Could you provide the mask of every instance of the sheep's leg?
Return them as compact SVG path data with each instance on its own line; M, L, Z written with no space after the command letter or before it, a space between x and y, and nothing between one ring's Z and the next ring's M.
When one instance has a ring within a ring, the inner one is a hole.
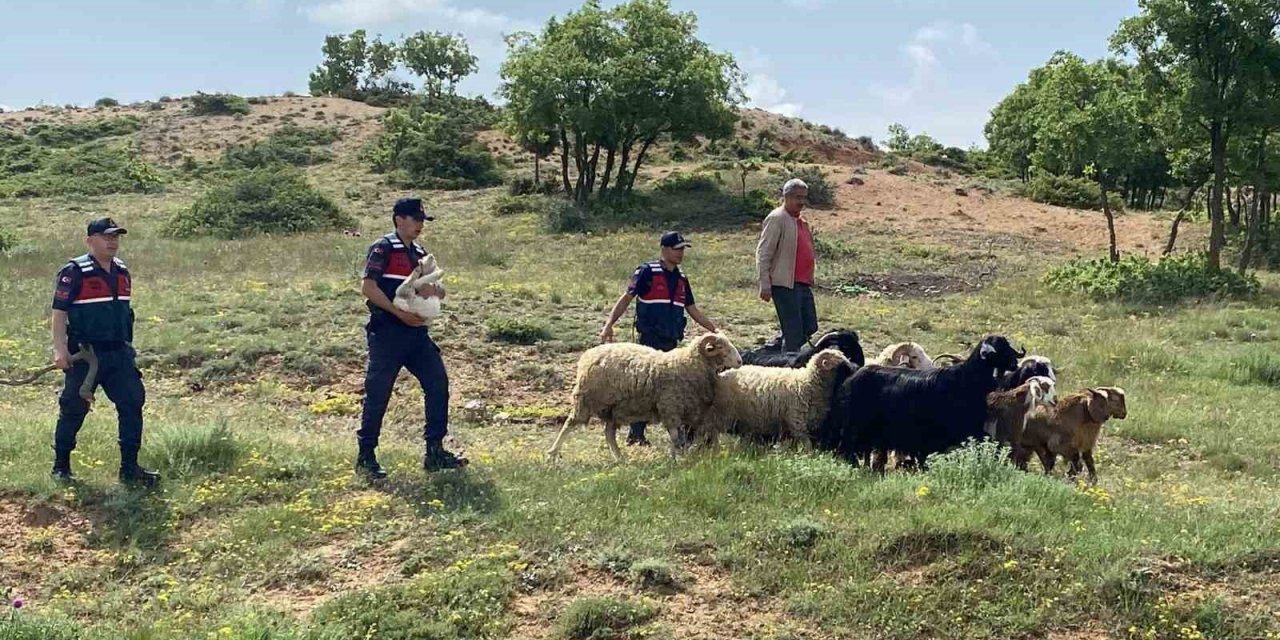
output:
M617 422L613 420L608 420L605 426L605 433L607 444L616 463L623 463L625 459L617 443L617 432L618 426Z
M1091 450L1082 453L1083 460L1088 470L1089 484L1097 484L1097 476L1094 461Z
M586 423L586 421L579 422L575 414L569 416L563 425L551 447L547 452L548 458L553 459L558 458L560 449L566 437L575 427Z
M1067 456L1068 464L1067 477L1073 480L1077 477L1081 468L1081 463L1080 454L1074 451L1071 455Z
M1056 454L1052 453L1046 448L1039 448L1035 450L1042 465L1043 469L1045 475L1052 475L1056 460Z
M871 464L873 471L882 476L885 474L885 467L887 463L888 453L883 450L877 450L873 453Z
M673 460L677 457L680 449L685 437L682 430L682 426L678 423L672 423L667 427L670 443L670 455ZM664 421L664 426L670 424L666 421Z

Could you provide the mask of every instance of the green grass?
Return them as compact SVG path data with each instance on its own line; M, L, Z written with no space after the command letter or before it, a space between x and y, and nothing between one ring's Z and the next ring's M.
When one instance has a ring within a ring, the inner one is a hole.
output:
M165 193L0 201L0 217L21 243L0 256L7 313L0 314L0 372L23 371L46 361L50 277L65 259L82 251L76 240L90 214L111 215L130 228L122 254L136 276L137 345L148 392L143 461L165 472L163 486L148 494L117 485L114 413L104 400L89 416L73 461L83 482L63 488L47 478L57 377L0 393L0 527L15 539L0 542L0 573L29 603L15 616L0 612L0 638L457 638L519 637L522 629L551 629L562 638L688 636L668 599L694 596L706 617L748 625L755 610L768 610L780 626L717 629L744 637L1008 638L1080 633L1132 638L1267 638L1280 632L1268 609L1280 594L1279 554L1280 410L1274 349L1280 328L1272 275L1257 300L1148 309L1047 291L1034 270L1002 269L994 285L976 293L934 298L819 297L820 326L852 326L872 353L892 341L915 340L933 352L959 352L987 332L998 332L1063 366L1062 390L1105 384L1127 388L1131 415L1105 426L1097 458L1102 483L1088 490L1006 467L980 448L938 458L928 473L874 477L827 457L738 447L668 462L660 440L652 450L628 449L629 463L612 466L597 423L573 436L557 464L542 460L567 401L576 356L590 344L634 266L656 255L654 225L581 235L545 233L536 211L492 212L502 191L428 194L428 207L441 213L423 239L447 271L446 317L431 330L445 354L455 406L453 431L474 463L466 472L425 476L421 470L421 395L410 375L400 377L378 451L392 478L370 487L351 474L366 346L358 280L366 246L385 229L390 193L358 212L359 238L331 231L231 240L169 238L163 224L200 194L200 185L177 184ZM751 268L756 228L710 223L696 233L685 263L702 308L742 347L774 334L772 308L756 299ZM821 278L863 272L964 269L979 250L906 241L883 229L823 234ZM306 171L335 200L368 177L347 178L342 158ZM510 422L471 421L460 405L481 399ZM1026 256L998 255L1004 265L1026 266Z

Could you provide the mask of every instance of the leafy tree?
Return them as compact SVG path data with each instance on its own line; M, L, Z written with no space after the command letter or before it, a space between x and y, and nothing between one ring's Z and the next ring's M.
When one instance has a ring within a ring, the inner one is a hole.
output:
M437 32L429 33L420 31L404 39L399 48L400 56L407 68L423 78L428 97L434 100L446 92L452 93L453 87L462 78L475 72L477 59L471 52L463 36Z
M717 53L696 37L696 17L691 13L673 13L667 0L633 0L605 11L596 0L588 0L580 9L560 19L552 18L540 34L518 33L508 38L509 55L502 67L502 95L507 99L512 125L518 136L528 132L553 132L560 152L562 179L569 197L584 203L592 194L629 193L649 148L661 138L690 143L699 135L714 138L730 135L735 117L732 107L741 100L741 76L730 54ZM570 162L576 172L576 180L570 180Z
M400 55L400 48L395 44L382 41L380 35L370 43L365 30L357 30L348 35L327 35L322 50L325 60L310 75L309 91L313 95L327 95L372 102L388 103L409 94L407 86L392 79L390 75L395 68Z
M1076 55L1064 55L1044 80L1043 90L1049 98L1037 105L1037 115L1041 123L1036 135L1036 149L1032 155L1033 166L1057 174L1081 173L1097 182L1101 192L1101 202L1108 225L1110 260L1119 261L1113 215L1108 200L1108 192L1114 190L1118 180L1132 170L1137 158L1140 128L1136 96L1127 80L1127 68L1114 61L1085 62Z
M1139 0L1141 14L1123 21L1111 42L1118 52L1134 54L1151 90L1169 103L1183 122L1196 124L1208 140L1213 179L1209 210L1211 229L1207 259L1212 270L1221 269L1221 251L1225 243L1223 216L1223 196L1227 174L1227 146L1246 118L1249 97L1266 75L1265 70L1275 44L1275 30L1280 20L1280 1L1270 0Z

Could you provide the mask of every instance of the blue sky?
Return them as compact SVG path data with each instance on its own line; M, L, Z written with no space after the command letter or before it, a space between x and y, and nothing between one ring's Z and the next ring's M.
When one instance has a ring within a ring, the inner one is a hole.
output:
M749 76L747 92L756 106L842 128L852 135L870 135L881 141L889 124L895 121L955 146L984 145L981 131L991 107L1059 48L1091 58L1107 55L1106 41L1121 19L1137 12L1136 0L673 0L673 7L699 15L700 36L716 49L733 53ZM479 59L480 71L461 85L462 92L493 97L504 49L502 33L538 27L548 17L575 9L580 1L550 0L532 3L509 0L117 0L108 2L55 0L0 0L0 14L6 17L5 37L0 40L0 104L10 108L39 104L88 104L107 95L126 102L220 90L249 95L277 94L290 90L306 94L308 73L319 63L323 35L361 28L393 38L420 30L464 33Z

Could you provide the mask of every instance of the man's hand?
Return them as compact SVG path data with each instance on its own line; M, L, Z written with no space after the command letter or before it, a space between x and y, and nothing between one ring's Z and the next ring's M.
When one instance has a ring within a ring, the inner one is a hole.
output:
M60 348L55 350L54 359L54 365L59 369L66 370L72 367L71 356L69 352L66 348Z
M604 343L612 342L614 338L613 324L606 324L601 331L599 335L600 341Z
M771 288L762 287L759 292L759 296L762 301L766 302L770 302L772 299L772 295Z
M421 327L426 325L426 319L416 314L396 308L395 316L402 322L408 326L413 327Z

